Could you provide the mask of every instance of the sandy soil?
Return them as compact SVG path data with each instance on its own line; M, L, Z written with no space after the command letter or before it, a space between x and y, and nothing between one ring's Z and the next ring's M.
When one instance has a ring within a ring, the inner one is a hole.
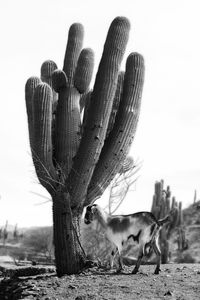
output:
M140 272L136 275L131 274L132 268L126 267L121 275L95 268L90 269L79 275L65 276L59 279L56 275L49 274L32 277L28 277L11 279L3 279L0 283L0 299L22 299L61 300L67 299L72 300L108 299L142 299L163 299L190 300L200 299L200 264L170 264L166 265L162 265L162 272L158 275L153 275L154 266L141 266Z

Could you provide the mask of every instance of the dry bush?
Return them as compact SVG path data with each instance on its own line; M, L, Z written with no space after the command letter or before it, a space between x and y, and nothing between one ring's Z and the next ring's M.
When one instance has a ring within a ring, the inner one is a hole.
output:
M31 259L33 255L33 253L36 255L40 254L46 257L46 259L52 260L53 256L53 236L52 227L40 227L42 228L37 228L27 231L22 241L22 246L28 249L29 254L31 254Z
M190 251L187 250L182 252L179 251L177 254L177 256L174 262L179 263L194 263L196 262L195 258L191 255Z

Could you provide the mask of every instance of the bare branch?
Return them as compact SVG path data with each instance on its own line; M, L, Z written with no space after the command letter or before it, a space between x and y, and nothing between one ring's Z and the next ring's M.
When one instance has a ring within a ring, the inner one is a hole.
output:
M107 205L110 214L111 214L115 213L125 199L126 196L132 186L134 185L138 178L138 175L136 178L136 175L140 169L141 167L141 162L139 162L135 163L132 158L128 157L125 161L124 165L120 170L120 172L116 175L111 184L110 189L110 193L109 197L108 206Z

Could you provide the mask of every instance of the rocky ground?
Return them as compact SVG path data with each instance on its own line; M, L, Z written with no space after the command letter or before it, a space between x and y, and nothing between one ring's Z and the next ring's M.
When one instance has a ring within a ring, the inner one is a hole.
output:
M94 267L78 275L65 276L61 278L57 277L53 269L49 268L44 274L44 270L39 272L43 274L36 275L37 272L31 274L35 275L30 275L32 271L22 276L23 271L17 273L13 272L9 273L2 269L0 284L0 299L21 299L62 300L67 299L71 300L102 299L128 299L151 299L190 300L200 299L200 264L170 264L166 265L162 265L162 272L158 275L153 275L154 266L150 265L141 266L140 272L136 275L131 274L132 268L126 267L122 274L116 274L112 271L107 271Z

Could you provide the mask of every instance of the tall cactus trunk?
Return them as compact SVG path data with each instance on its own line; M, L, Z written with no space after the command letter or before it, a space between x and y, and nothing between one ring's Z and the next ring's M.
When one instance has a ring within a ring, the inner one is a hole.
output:
M56 194L53 198L53 214L54 232L54 236L55 256L57 272L58 276L65 274L72 274L77 273L84 266L86 257L80 243L80 231L81 213L76 212L72 212L70 205L70 195L67 193L61 192Z

